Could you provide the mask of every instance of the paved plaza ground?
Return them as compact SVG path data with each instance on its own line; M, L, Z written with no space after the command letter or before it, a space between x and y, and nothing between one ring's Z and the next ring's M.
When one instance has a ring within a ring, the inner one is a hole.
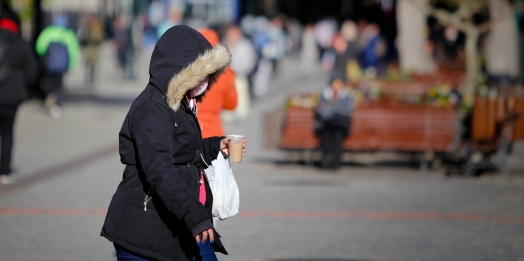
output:
M230 255L219 255L219 260L241 261L298 260L437 261L510 261L524 260L524 144L518 142L508 161L513 173L511 181L499 173L490 173L477 178L445 177L442 169L433 169L423 172L416 166L408 164L351 164L334 171L323 171L313 166L277 163L282 156L281 152L262 149L262 112L281 107L286 94L316 90L324 86L326 78L322 71L306 77L299 73L298 59L291 57L283 61L266 96L253 102L248 118L226 124L226 132L245 133L248 140L248 152L243 163L233 165L240 192L240 214L217 224L217 228ZM14 161L16 184L0 187L0 260L12 261L41 260L115 260L112 245L99 235L107 207L121 177L123 168L119 161L117 135L131 102L147 83L149 54L145 51L138 60L136 81L122 81L110 45L103 49L98 82L91 88L83 85L82 67L67 77L67 98L61 119L55 120L43 111L39 101L29 101L22 106L17 122Z

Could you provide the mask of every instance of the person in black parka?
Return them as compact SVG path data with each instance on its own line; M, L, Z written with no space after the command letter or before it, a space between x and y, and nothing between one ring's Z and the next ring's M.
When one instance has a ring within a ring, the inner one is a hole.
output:
M171 27L159 40L152 54L149 71L150 79L145 89L132 104L119 133L119 149L121 161L125 166L123 177L111 201L101 234L115 245L117 256L123 252L149 260L202 260L197 242L211 242L214 251L228 254L213 227L211 211L213 198L206 178L202 175L203 169L215 159L221 150L227 153L228 140L224 137L213 137L202 139L198 120L196 116L196 101L200 101L207 91L231 62L230 53L223 45L212 46L200 33L184 25ZM208 79L208 85L203 84Z
M20 105L26 99L28 86L33 83L37 75L37 64L36 59L29 44L21 38L19 28L16 22L6 17L0 17L0 141L1 145L0 158L0 184L9 184L13 182L10 177L11 171L11 159L14 140L13 133L16 114Z

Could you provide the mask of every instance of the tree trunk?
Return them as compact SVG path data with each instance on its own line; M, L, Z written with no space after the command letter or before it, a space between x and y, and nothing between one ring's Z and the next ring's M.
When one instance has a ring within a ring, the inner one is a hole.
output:
M513 14L513 9L506 1L490 0L490 18L493 22L491 23L490 30L486 44L486 66L489 73L498 76L509 76L513 78L518 77L518 66L519 62L518 49L518 33L516 23Z
M469 26L466 32L464 32L466 37L465 49L466 61L466 79L462 90L465 97L472 98L474 94L476 82L478 78L480 71L480 62L478 50L477 46L480 34L479 29L473 25L469 25Z
M399 59L401 70L414 73L433 73L436 71L437 67L431 55L426 49L426 34L425 30L426 20L426 15L412 2L419 1L422 6L427 5L428 0L398 0L397 8L398 40Z

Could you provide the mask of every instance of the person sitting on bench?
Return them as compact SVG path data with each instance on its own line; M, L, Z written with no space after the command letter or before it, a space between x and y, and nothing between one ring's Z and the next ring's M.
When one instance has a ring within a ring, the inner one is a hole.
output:
M315 110L315 134L320 138L320 148L322 156L321 163L321 167L335 169L340 166L340 160L343 150L343 144L344 140L350 133L350 118L353 108L353 99L348 89L345 85L345 79L344 75L335 71L332 74L330 80L330 87L323 90L320 96L319 102Z

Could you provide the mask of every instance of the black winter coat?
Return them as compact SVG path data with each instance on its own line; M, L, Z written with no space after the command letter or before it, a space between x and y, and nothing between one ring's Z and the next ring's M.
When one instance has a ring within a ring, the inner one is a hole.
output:
M121 162L126 165L122 179L110 204L101 235L118 245L138 255L157 260L195 260L199 255L199 249L194 237L203 231L212 227L211 207L212 203L212 195L206 180L207 199L204 207L199 201L200 171L219 155L221 136L202 139L197 118L190 108L184 94L209 75L211 86L230 62L230 55L227 49L220 45L213 48L201 34L186 26L175 26L167 31L159 40L153 52L150 64L150 77L149 84L133 103L124 121L119 137ZM219 235L215 233L214 250L227 254L220 241ZM148 195L152 197L149 201L144 200Z
M0 28L0 45L4 46L5 50L0 50L1 63L0 70L7 70L6 76L0 78L0 107L15 107L22 103L26 99L28 86L33 83L37 75L37 63L29 44L24 41L20 36L12 32L2 28Z

